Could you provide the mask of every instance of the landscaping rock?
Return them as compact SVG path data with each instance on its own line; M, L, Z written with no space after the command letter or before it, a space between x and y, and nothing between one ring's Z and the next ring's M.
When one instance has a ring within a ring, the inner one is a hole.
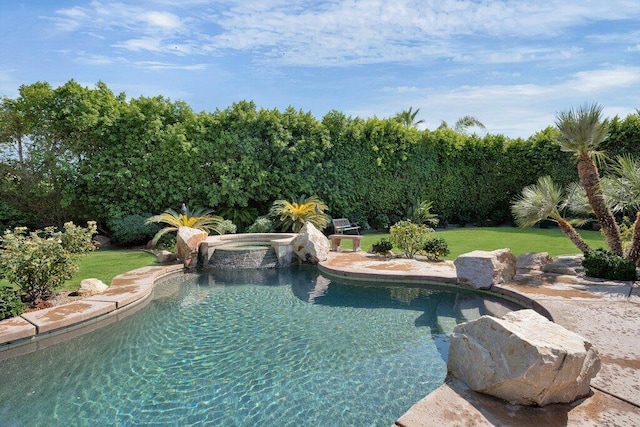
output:
M110 246L112 240L108 237L103 235L97 235L93 237L93 242L97 248L102 248Z
M542 270L543 267L553 261L552 256L551 258L547 252L542 252L538 253L534 252L529 252L517 257L516 262L516 270Z
M509 249L499 249L491 252L485 251L473 251L469 253L460 255L454 262L456 269L458 283L462 285L470 286L476 289L488 289L494 284L504 283L510 281L516 273L516 259Z
M167 250L161 250L159 251L154 251L153 254L154 254L156 258L156 262L162 264L168 264L177 261L177 255Z
M82 280L80 284L80 288L78 291L78 295L85 297L100 294L107 290L109 287L100 280L96 278L88 278Z
M191 268L196 266L198 254L198 250L200 243L208 237L208 233L204 231L188 227L180 227L177 234L176 253L177 257L184 263L185 268Z
M546 273L565 275L577 275L584 272L582 265L583 255L568 255L566 256L559 256L553 259L553 262L547 264L542 267L542 271Z
M302 228L297 236L292 241L293 251L296 255L303 263L314 264L327 260L330 248L328 238L323 234L312 224L307 222Z
M552 403L569 403L590 394L590 381L598 372L601 364L598 353L591 343L578 335L550 321L532 310L521 310L508 313L501 318L483 316L477 320L456 326L451 336L448 360L449 374L463 381L473 390L501 398L514 404L543 406Z

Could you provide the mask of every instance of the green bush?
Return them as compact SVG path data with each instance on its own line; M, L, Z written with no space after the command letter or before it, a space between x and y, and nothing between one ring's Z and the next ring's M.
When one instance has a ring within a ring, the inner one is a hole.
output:
M49 227L29 233L25 227L18 227L13 230L6 230L2 238L2 250L0 254L0 274L12 284L18 286L28 301L33 301L50 296L55 288L61 285L75 274L78 269L74 255L93 248L91 239L96 230L96 222L90 222L87 229L83 229L70 223L65 223L64 232L56 231L54 227Z
M425 225L412 223L411 221L405 220L395 223L390 229L391 240L397 247L401 249L406 257L413 258L415 254L423 250L429 235L433 230Z
M237 230L237 228L235 224L230 220L224 220L219 224L218 228L218 232L222 235L223 234L235 234Z
M0 286L0 320L7 318L14 317L19 315L25 310L25 306L21 300L18 290L11 287L5 286Z
M255 221L246 231L248 233L269 233L274 232L275 229L273 221L267 217L258 217Z
M155 234L160 230L160 226L152 223L145 224L146 219L152 215L147 214L145 215L128 215L121 218L112 219L108 221L108 225L112 232L112 239L114 243L127 247L145 244L152 239Z
M372 252L378 254L385 254L389 252L393 249L393 243L387 239L386 238L382 238L377 242L372 245Z
M444 238L438 237L427 240L422 250L427 258L432 261L439 261L450 253L447 243Z
M585 273L587 276L612 280L621 280L625 281L632 280L636 280L637 276L635 264L632 261L616 255L604 248L599 248L594 251L590 251L585 253L582 265L585 269Z

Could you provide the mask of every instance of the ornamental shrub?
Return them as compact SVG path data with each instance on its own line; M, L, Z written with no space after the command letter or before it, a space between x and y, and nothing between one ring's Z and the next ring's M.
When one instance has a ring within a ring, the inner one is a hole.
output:
M263 216L256 219L254 223L245 231L248 233L270 233L274 232L275 227L273 221L267 217Z
M636 280L637 276L636 268L634 262L614 254L608 250L603 248L599 248L594 251L589 251L585 253L582 264L585 269L585 273L587 276L612 280L621 280L625 281Z
M429 261L440 261L450 253L447 243L444 238L436 237L437 238L428 239L425 244L422 250Z
M237 228L235 224L230 220L223 220L218 227L218 232L221 234L235 234L237 230Z
M372 252L378 254L385 254L391 251L393 247L393 243L387 239L386 238L382 238L377 242L372 245Z
M423 224L415 224L408 220L404 220L396 223L390 229L391 240L397 247L401 249L406 257L412 258L420 251L424 249L429 233L433 233L433 229Z
M19 291L18 290L8 286L0 286L0 320L7 318L14 317L19 315L25 310L25 306L21 300Z
M29 233L25 227L18 227L13 230L6 230L2 238L2 249L0 253L0 274L12 284L19 287L20 291L24 294L27 301L33 301L50 296L55 288L61 285L77 272L78 267L75 261L75 254L94 248L91 239L96 230L96 222L89 222L87 230L69 223L65 223L64 231L56 231L54 227L49 227Z
M159 225L152 223L145 223L146 219L152 215L148 214L146 215L129 215L119 218L115 218L108 221L108 225L111 230L113 242L126 247L145 244L152 239L155 234L161 229Z

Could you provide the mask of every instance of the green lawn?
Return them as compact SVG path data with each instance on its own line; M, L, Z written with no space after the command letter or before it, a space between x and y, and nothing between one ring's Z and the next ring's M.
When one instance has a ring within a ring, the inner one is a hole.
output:
M447 241L451 254L445 258L452 261L462 253L466 253L476 249L485 250L492 250L502 248L509 248L516 256L529 252L547 252L552 256L578 253L577 248L563 235L559 229L539 229L533 228L525 229L506 227L484 228L467 227L463 228L453 228L436 232ZM116 275L138 268L155 264L155 257L140 250L103 250L85 254L80 257L80 269L73 279L65 283L62 289L69 290L77 289L81 280L96 277L108 285ZM598 232L581 230L580 233L588 244L594 249L605 245L602 235ZM389 234L364 234L361 246L366 252L372 244L384 237L389 238ZM6 280L0 280L0 286L7 286ZM350 247L348 242L346 248ZM394 251L399 252L395 247Z
M461 254L476 250L493 250L503 248L509 248L515 256L530 252L547 252L552 256L567 254L575 254L580 252L562 232L556 228L547 229L504 227L493 227L487 228L466 227L462 228L453 228L435 232L445 239L451 252L445 259L453 260ZM600 232L579 230L582 237L593 249L606 246L603 238ZM372 244L384 237L389 238L389 234L364 234L361 244L362 250L368 250ZM400 252L396 247L393 252Z
M86 278L97 278L109 285L114 277L122 273L138 268L155 264L155 258L154 256L140 250L126 249L128 250L100 250L84 254L80 256L79 271L72 279L66 282L59 290L74 290L78 288L81 281ZM7 285L7 281L3 279L0 282L0 286Z

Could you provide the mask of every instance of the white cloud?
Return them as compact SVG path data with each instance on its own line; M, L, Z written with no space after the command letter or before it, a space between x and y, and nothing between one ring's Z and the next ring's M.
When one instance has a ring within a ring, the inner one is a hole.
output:
M413 87L409 90L402 86L395 89L387 88L381 91L383 99L379 104L348 113L367 117L383 111L385 118L411 106L421 108L420 117L424 119L427 128L433 129L439 126L442 120L451 124L464 115L473 115L486 125L486 132L503 134L514 137L518 136L527 137L553 123L557 112L586 101L597 100L605 104L605 113L610 117L617 114L623 117L637 109L636 99L632 96L623 100L621 96L610 98L611 93L638 93L640 89L640 67L612 67L578 72L568 76L563 80L546 84L505 84L478 86L467 85L450 89L423 87ZM606 105L607 102L616 102L616 105Z
M195 64L187 65L183 64L167 63L155 61L140 61L134 63L135 67L153 70L173 70L196 71L201 71L207 69L208 65L206 64Z
M611 88L618 88L631 87L640 83L640 67L624 67L623 66L606 69L583 71L579 72L574 75L574 80L569 82L565 86L566 89L580 92L595 93L607 90Z
M173 30L181 28L182 24L179 18L175 15L171 13L165 12L150 11L145 13L141 15L141 19L146 22L152 26L159 27L163 29Z
M145 38L132 39L117 43L113 44L112 46L132 51L143 51L160 52L164 50L162 44L162 40L158 38L147 37Z
M618 19L640 13L640 5L630 1L624 1L620 4L553 0L545 2L471 1L444 2L435 0L424 1L400 0L389 2L368 0L364 1L320 2L314 7L308 2L298 2L288 8L289 2L261 2L259 7L252 3L239 3L211 18L224 29L223 34L213 35L211 49L248 50L285 64L296 65L336 65L414 60L427 57L449 56L462 60L485 60L490 63L529 61L577 54L570 48L556 54L551 48L515 48L491 53L488 49L480 47L481 55L474 54L473 46L460 46L457 39L472 36L477 40L484 38L532 39L536 38L547 39L563 34L567 29L592 20Z

